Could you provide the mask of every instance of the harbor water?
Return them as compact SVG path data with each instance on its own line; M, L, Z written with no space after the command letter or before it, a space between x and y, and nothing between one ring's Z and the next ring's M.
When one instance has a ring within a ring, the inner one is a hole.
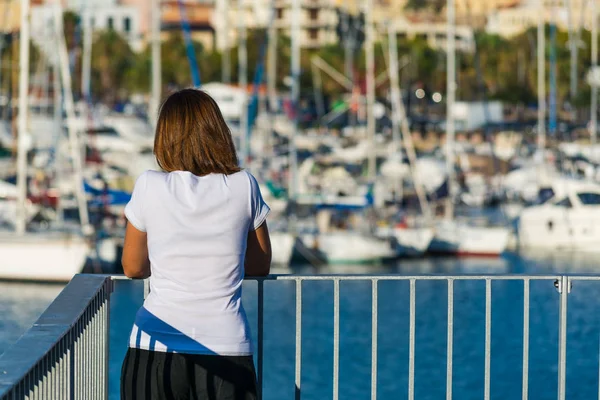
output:
M496 259L449 259L441 258L399 262L394 266L332 267L322 272L330 274L523 274L552 274L557 273L594 274L600 271L600 264L594 256L562 254L507 256ZM371 392L371 281L356 281L340 283L340 330L339 399L368 399ZM521 281L493 281L492 292L491 399L521 399L523 336L523 285ZM456 281L454 285L454 316L453 399L482 399L484 391L485 281ZM419 281L416 287L416 322L415 399L444 399L446 387L447 306L447 285L445 281ZM325 399L333 397L333 282L303 282L302 337L302 366L301 399ZM378 399L404 399L408 394L409 322L409 281L383 281L379 283L378 308ZM264 400L294 399L295 309L295 282L269 281L265 283L264 330ZM598 363L600 328L600 282L576 282L569 298L567 372L567 399L590 399L598 396ZM555 399L557 395L558 325L558 293L551 281L533 281L531 285L529 387L529 399ZM58 285L0 283L0 353L4 351L37 317L62 288ZM143 285L138 281L119 281L111 302L110 399L119 399L118 382L121 364L133 318L142 300ZM257 317L256 282L245 282L244 301L255 335ZM289 272L313 274L309 267L295 269Z

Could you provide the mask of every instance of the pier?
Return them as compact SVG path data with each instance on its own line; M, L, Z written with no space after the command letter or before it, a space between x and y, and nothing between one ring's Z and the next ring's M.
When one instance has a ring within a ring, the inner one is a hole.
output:
M339 400L340 340L344 334L340 329L340 285L352 281L363 281L371 286L371 321L363 321L371 326L371 358L363 361L371 366L371 400L377 399L378 365L378 330L386 321L378 318L378 295L381 282L402 281L408 289L409 308L408 319L408 358L397 362L407 363L408 385L408 399L413 400L415 396L416 329L418 285L426 281L436 281L447 288L446 355L446 399L453 399L453 362L456 356L454 349L455 335L460 335L464 327L455 322L455 314L465 304L455 295L455 283L479 281L484 289L485 324L484 337L483 399L489 399L491 391L492 329L492 314L493 284L502 281L511 281L522 287L522 298L511 300L511 308L508 312L523 313L522 358L515 361L515 368L522 367L522 374L521 391L523 399L538 398L529 392L530 364L530 289L532 284L555 291L559 332L558 337L557 392L559 400L566 399L568 310L569 298L573 285L586 280L595 285L600 281L600 276L467 275L453 276L430 275L416 276L382 275L273 275L265 278L251 278L249 283L257 285L256 297L258 314L256 356L259 387L263 387L263 361L265 356L263 343L264 313L264 285L287 281L295 288L295 321L294 396L296 400L302 399L302 326L303 286L309 281L327 282L333 284L333 334L332 399ZM9 349L0 358L0 399L109 399L108 383L110 304L118 280L124 280L123 276L77 274L32 327ZM598 342L598 338L590 334L587 340Z

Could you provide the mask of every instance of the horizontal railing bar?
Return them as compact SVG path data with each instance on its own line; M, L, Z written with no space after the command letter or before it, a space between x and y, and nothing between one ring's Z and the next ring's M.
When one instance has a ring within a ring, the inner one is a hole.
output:
M517 281L530 280L556 280L561 279L563 275L469 275L304 275L300 276L296 275L271 275L264 277L250 277L244 278L250 280L274 280L297 281L317 281L322 280L329 281L338 280L342 281L357 280L370 280L374 279L383 280L403 281L416 280L446 280L450 279L457 280L513 280Z
M264 280L270 281L274 280L293 281L318 281L322 280L326 281L341 280L339 281L358 280L370 281L374 279L381 280L403 281L408 280L446 280L450 279L457 280L512 280L516 281L531 280L560 280L564 275L520 275L516 274L500 275L403 275L391 275L386 274L378 275L343 274L315 275L282 275L276 274L262 277L245 277L245 280L257 281ZM111 275L112 280L131 280L123 275ZM570 277L570 279L586 280L588 277L584 276ZM592 280L600 280L600 276L596 277L589 277Z
M600 276L577 275L572 275L574 276L568 275L562 275L569 278L569 280L588 281L600 281Z
M271 275L264 277L249 277L245 279L254 280L325 280L370 280L374 279L383 280L396 280L398 281L416 279L414 280L445 280L449 279L458 280L515 280L519 281L526 280L554 280L561 279L563 275L337 275L334 274L330 275Z

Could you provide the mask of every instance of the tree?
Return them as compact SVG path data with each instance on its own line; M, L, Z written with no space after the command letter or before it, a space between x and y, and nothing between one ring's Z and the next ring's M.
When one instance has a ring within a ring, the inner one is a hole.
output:
M125 96L135 87L135 84L127 79L132 73L131 69L136 66L135 55L126 40L113 30L107 30L99 33L93 42L92 49L92 64L91 68L92 84L92 92L95 97L99 98L108 103L113 103Z
M405 6L406 9L411 10L432 10L436 13L440 13L446 5L446 0L408 0Z

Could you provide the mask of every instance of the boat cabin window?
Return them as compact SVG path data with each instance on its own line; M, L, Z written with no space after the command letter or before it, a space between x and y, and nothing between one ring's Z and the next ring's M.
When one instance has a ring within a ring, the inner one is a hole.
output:
M113 128L109 127L105 127L107 128L91 129L87 130L87 133L91 135L101 136L108 137L118 137L120 136L118 132Z
M581 193L576 194L583 205L600 205L600 193L596 193L585 192Z
M556 206L568 208L572 208L572 204L569 198L567 197L556 203L555 204Z
M541 188L538 193L538 204L544 204L546 203L553 198L555 194L552 188Z

